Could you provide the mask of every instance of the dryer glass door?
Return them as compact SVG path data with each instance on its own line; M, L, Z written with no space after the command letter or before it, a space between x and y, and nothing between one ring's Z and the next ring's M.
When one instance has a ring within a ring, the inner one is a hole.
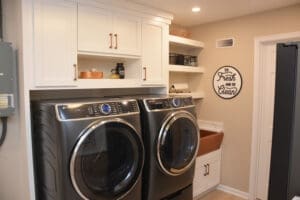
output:
M80 138L74 150L71 160L70 168L71 172L71 177L74 187L80 196L84 199L97 199L101 200L108 199L114 199L119 198L127 193L136 184L143 165L144 154L142 142L136 130L131 125L121 119L120 121L105 121L91 126Z
M162 127L159 136L157 146L157 152L158 160L162 170L167 174L174 176L180 175L190 168L194 162L198 151L199 143L199 131L198 126L195 119L192 115L188 113L183 111L179 111L169 116Z

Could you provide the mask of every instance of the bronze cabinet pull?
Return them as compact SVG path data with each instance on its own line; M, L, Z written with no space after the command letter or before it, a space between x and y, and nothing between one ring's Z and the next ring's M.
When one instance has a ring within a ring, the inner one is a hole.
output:
M75 64L73 64L74 70L74 79L72 80L77 81L78 77L77 79L77 65Z
M144 72L144 76L143 80L146 81L147 79L147 68L145 67L143 67Z
M205 164L204 167L205 167L205 171L204 176L208 176L210 173L210 164Z
M210 175L210 164L207 164L208 168L207 175Z
M113 35L112 33L109 34L110 38L110 44L109 48L113 48L113 43L112 45L113 40L112 42L113 38L112 39Z
M115 48L116 49L118 49L118 34L114 34L115 38L115 43L116 41Z

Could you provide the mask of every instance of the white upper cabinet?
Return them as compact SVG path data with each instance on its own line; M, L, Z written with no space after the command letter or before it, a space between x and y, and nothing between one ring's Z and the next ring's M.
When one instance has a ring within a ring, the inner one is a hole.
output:
M131 4L131 6L120 3L111 4L104 0L33 0L33 13L28 21L33 22L32 31L32 54L33 52L32 69L33 79L32 89L59 88L76 88L80 89L97 88L154 87L165 87L168 82L167 77L168 73L168 52L169 46L168 41L169 25L173 16L149 9L144 7L140 9L139 5ZM125 79L111 79L111 69L119 62L125 63ZM88 80L81 76L81 72L91 71L92 69L103 73L103 78Z
M76 71L77 57L77 6L76 2L56 0L35 0L34 3L34 71L35 87L62 86L77 86L74 80Z
M96 54L107 54L129 56L140 56L141 52L141 21L139 17L116 13L106 8L87 6L79 4L78 9L78 49L79 53L89 54L87 53Z
M118 14L113 17L114 36L113 40L114 42L113 47L116 51L115 52L119 54L140 56L141 54L141 22L140 18L136 17L132 17L125 15Z
M93 7L86 6L79 4L78 9L78 51L91 52L111 53L113 46L113 41L112 18L111 13L104 9Z
M166 58L168 58L168 51L167 46L169 46L165 44L165 36L168 30L167 30L166 26L160 23L156 22L144 22L142 25L142 73L143 85L151 85L164 84L165 77L165 70L167 65Z

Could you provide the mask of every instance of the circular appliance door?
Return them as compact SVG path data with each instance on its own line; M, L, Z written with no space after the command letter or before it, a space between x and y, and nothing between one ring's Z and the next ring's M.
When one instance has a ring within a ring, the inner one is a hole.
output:
M83 199L95 199L100 200L117 199L127 194L135 185L142 170L144 159L144 151L143 144L140 137L134 127L122 119L116 119L99 122L92 125L83 132L75 147L71 158L70 167L71 178L74 188Z
M180 111L174 113L169 116L163 125L160 131L157 143L157 153L158 161L163 172L169 175L175 176L183 174L187 170L191 168L195 160L198 151L199 143L199 129L196 120L193 115L188 112L184 111Z

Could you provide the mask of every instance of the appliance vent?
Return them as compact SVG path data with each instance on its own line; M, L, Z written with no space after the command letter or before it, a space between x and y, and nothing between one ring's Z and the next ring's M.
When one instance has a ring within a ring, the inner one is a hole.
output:
M234 38L229 38L225 39L220 39L216 40L216 48L226 48L233 47L235 42Z

